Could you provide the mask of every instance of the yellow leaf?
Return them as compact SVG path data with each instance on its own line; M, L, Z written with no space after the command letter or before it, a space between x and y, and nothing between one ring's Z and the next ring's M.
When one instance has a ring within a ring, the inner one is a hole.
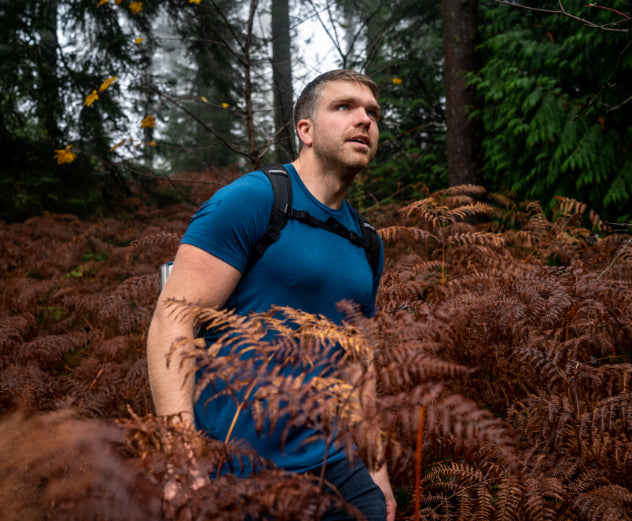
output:
M134 1L130 3L129 7L133 15L135 15L142 10L142 2Z
M137 37L134 42L135 44L139 44L142 43L143 39L143 37Z
M121 0L115 0L115 4L118 5L123 1Z
M101 93L105 91L112 83L118 79L118 75L114 77L108 77L108 79L104 81L100 87L99 88L99 93Z
M201 0L189 0L190 3L200 4Z
M141 128L147 128L145 127L153 128L155 125L155 117L151 115L148 115L142 120L141 124Z
M100 0L98 4L98 8L99 7L104 4L108 3L109 0Z
M76 159L76 154L70 151L73 145L69 145L64 149L56 149L54 158L57 160L57 164L60 165L66 163L71 163Z
M121 146L126 143L127 139L124 139L120 141L111 148L111 151L113 151L117 148Z
M401 78L397 77L393 77L392 80L392 84L395 85L401 85L403 81Z
M157 144L155 140L151 140L153 141L150 141L149 145L152 147L156 147L157 145Z
M94 91L89 95L86 97L85 104L86 106L90 106L93 102L99 99L99 97L96 90L92 90Z
M201 96L201 100L206 103L208 103L208 100L203 96Z
M231 105L227 104L229 103L223 102L221 106L223 106L221 107L225 109L227 108Z

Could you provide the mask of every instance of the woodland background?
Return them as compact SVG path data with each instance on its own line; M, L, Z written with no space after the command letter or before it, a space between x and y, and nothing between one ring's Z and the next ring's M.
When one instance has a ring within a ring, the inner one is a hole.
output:
M369 461L375 440L383 434L401 519L560 520L632 520L632 411L631 407L632 249L630 237L632 9L629 0L589 4L568 0L517 6L501 1L222 1L216 0L147 2L78 0L0 2L0 143L2 158L0 225L0 502L3 519L241 519L245 515L304 520L337 499L319 493L321 483L281 475L234 442L214 444L192 432L179 435L166 420L153 417L144 357L146 330L158 293L157 266L171 259L192 212L219 187L259 164L292 158L295 144L289 123L293 98L307 81L333 65L365 71L381 83L383 115L379 156L354 186L350 199L378 226L388 251L377 317L369 323L351 313L344 329L286 309L288 320L299 323L301 335L276 346L260 345L262 356L342 341L351 359L370 349L376 353L376 366L362 370L355 387L346 387L334 376L317 388L302 385L300 407L291 401L297 382L277 382L264 414L272 420L284 411L318 426L326 438L348 444L342 433L352 432ZM251 480L202 479L235 452L258 463L262 471ZM210 317L213 312L174 302L174 311ZM361 390L376 379L380 395L372 402ZM316 40L310 31L322 23L326 40ZM264 315L256 323L279 327Z

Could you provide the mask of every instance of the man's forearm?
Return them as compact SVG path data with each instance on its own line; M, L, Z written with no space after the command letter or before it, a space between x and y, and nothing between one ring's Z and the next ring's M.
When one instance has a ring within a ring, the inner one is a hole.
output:
M184 345L177 351L169 355L173 345L179 338L191 338L193 334L192 327L183 323L173 321L161 307L163 303L159 303L159 307L154 315L148 332L147 351L147 359L150 385L156 411L158 415L173 415L180 414L184 422L188 424L193 424L193 398L195 361L190 357L183 359L180 355L186 347Z

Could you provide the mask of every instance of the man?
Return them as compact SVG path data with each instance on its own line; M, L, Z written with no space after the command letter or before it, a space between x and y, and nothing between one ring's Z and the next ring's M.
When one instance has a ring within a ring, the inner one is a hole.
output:
M291 472L316 472L326 459L326 478L340 488L345 499L362 510L368 519L393 521L396 506L385 466L370 475L362 464L349 466L341 449L327 448L324 443L303 444L311 432L292 432L280 450L278 436L255 433L247 411L240 415L235 426L229 421L235 418L235 403L221 397L211 400L213 389L207 389L195 405L192 398L194 382L189 378L183 386L184 376L193 366L165 363L167 353L176 338L192 337L192 323L174 319L164 305L166 298L182 298L205 306L235 309L240 314L268 311L272 305L286 306L326 316L338 324L343 319L335 304L343 300L353 300L367 317L373 314L383 259L381 250L378 274L372 272L362 248L337 235L291 219L283 229L280 237L248 271L246 266L252 250L265 233L273 204L272 186L264 173L258 171L246 175L217 192L194 216L178 250L170 276L162 292L148 334L148 365L153 398L159 415L179 415L219 440L234 431L233 438L244 439L261 454ZM361 234L359 221L345 197L357 173L367 166L376 153L380 112L377 85L367 77L351 71L340 70L322 74L306 87L296 103L294 119L299 140L299 157L287 167L292 182L293 208L306 211L323 221L333 217L348 229Z

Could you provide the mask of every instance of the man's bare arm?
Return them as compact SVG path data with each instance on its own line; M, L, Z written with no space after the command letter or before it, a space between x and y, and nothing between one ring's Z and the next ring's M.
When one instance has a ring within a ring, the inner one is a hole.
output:
M180 414L187 424L193 424L193 398L194 378L190 375L185 381L186 375L194 371L194 361L190 359L182 366L179 357L175 356L167 367L167 356L175 340L184 337L192 338L194 333L192 320L177 319L166 306L166 302L169 298L184 299L190 302L210 307L218 307L224 304L240 280L241 274L238 270L216 257L194 246L184 244L179 247L170 275L159 298L148 332L147 355L150 385L157 415L171 415Z

